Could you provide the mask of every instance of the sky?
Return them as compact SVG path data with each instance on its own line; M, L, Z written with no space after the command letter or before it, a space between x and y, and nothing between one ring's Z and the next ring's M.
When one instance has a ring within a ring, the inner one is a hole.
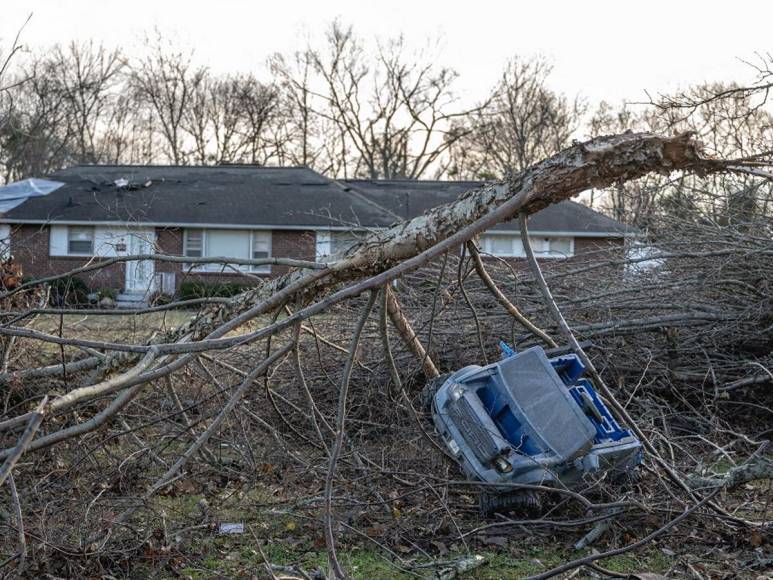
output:
M30 12L33 16L22 33L22 42L30 48L92 39L109 47L120 46L131 56L142 52L144 34L155 28L185 49L195 49L195 61L217 72L251 71L266 75L265 59L274 52L288 53L303 47L307 38L319 36L335 17L351 25L368 39L403 34L409 43L420 47L430 38L440 40L439 64L453 67L461 74L455 90L461 99L472 102L483 98L490 90L508 58L514 55L544 55L554 63L550 86L569 95L582 94L589 102L639 102L646 99L645 89L652 94L671 92L694 83L717 80L751 82L755 72L741 60L754 60L756 51L767 52L773 1L655 0L640 1L576 0L572 1L392 0L378 2L341 0L294 1L200 0L2 0L0 46L6 49Z

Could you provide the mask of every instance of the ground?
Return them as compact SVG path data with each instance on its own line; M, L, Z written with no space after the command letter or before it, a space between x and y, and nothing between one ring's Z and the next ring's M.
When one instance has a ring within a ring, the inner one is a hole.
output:
M151 549L146 552L147 559L142 566L164 578L184 577L197 579L263 576L263 564L267 561L275 565L297 566L306 571L327 568L327 556L319 527L283 510L279 502L276 509L257 508L268 500L261 489L244 495L233 493L212 516L212 523L181 542L175 553L156 553ZM559 539L555 543L531 542L509 542L506 538L493 536L485 542L474 541L468 545L468 551L461 545L442 546L443 554L436 549L429 555L438 560L450 562L471 555L483 556L485 563L463 576L473 579L519 578L538 573L564 562L589 554L591 549L577 551ZM349 535L340 549L339 560L354 579L392 579L413 578L423 570L425 578L438 568L420 568L432 561L417 548L409 546L400 546L391 555L379 545L378 531L364 538ZM619 573L632 574L643 571L666 574L677 561L677 554L668 548L653 544L644 551L610 558L603 561L604 568ZM202 495L182 493L173 497L161 497L156 501L157 509L169 516L195 513ZM217 532L220 523L244 523L244 534L224 535Z
M318 508L299 510L292 507L304 498L318 497L319 486L295 487L282 481L272 486L270 474L248 474L250 479L221 477L209 468L191 467L189 473L150 501L147 512L135 524L152 538L139 551L133 550L124 561L117 557L108 564L122 570L126 577L187 578L232 578L267 577L263 563L297 567L309 572L328 567ZM438 561L452 562L471 555L482 556L486 563L463 575L468 579L523 578L590 553L636 542L647 532L641 529L634 536L619 528L609 543L605 537L592 547L579 552L571 547L588 529L573 529L559 536L546 533L478 536L465 545L457 540L447 540L454 532L412 543L381 538L387 529L402 528L401 538L409 537L415 520L399 511L386 515L382 512L357 520L358 533L343 528L338 535L339 560L352 577L361 579L433 577ZM770 546L763 540L740 538L737 546L727 547L735 540L722 537L725 546L718 550L705 535L687 546L683 529L677 534L667 535L639 550L598 562L604 569L620 574L653 573L668 574L674 570L684 571L686 562L708 577L725 577L737 557L747 562L755 552ZM44 332L100 340L141 342L155 333L176 326L195 314L191 312L173 311L137 316L68 315L61 317L40 317L31 327ZM123 439L116 440L92 456L97 460L130 456ZM226 535L218 531L221 523L244 523L243 533ZM718 473L732 466L720 458L711 468ZM215 445L211 447L226 465L227 454ZM756 482L757 492L769 489L769 482ZM46 355L57 354L57 345L48 345ZM126 459L123 475L129 474L133 463ZM468 509L465 525L476 521Z

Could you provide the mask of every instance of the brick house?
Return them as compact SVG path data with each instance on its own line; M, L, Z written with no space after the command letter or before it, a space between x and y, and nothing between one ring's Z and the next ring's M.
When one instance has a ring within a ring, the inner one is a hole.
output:
M22 265L25 276L34 278L64 273L92 261L118 256L159 253L177 256L252 259L274 256L317 261L342 249L364 231L385 227L399 220L415 217L431 207L454 200L459 194L481 184L477 182L390 180L332 180L304 167L263 167L239 165L197 167L177 166L75 166L41 179L0 188L0 238L6 239L6 247ZM118 291L125 301L141 301L151 292L174 293L184 280L254 282L257 277L276 276L288 270L283 266L201 265L148 260L119 262L81 277L93 289L110 288ZM574 258L602 248L621 253L627 226L568 200L547 208L530 218L534 249L543 257ZM516 260L523 252L515 223L502 223L480 237L483 252ZM16 195L26 189L29 196Z

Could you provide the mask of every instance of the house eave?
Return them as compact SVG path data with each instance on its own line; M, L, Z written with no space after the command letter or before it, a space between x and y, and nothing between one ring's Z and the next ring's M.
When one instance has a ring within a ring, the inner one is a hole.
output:
M266 224L229 224L202 222L145 222L73 220L53 220L0 218L0 223L9 224L32 225L66 225L85 226L93 225L117 227L198 228L249 230L324 231L380 230L385 229L389 226L364 226L358 227L346 226ZM582 231L530 230L532 236L550 236L596 238L624 238L637 236L637 232ZM519 234L518 230L497 230L488 230L489 234Z

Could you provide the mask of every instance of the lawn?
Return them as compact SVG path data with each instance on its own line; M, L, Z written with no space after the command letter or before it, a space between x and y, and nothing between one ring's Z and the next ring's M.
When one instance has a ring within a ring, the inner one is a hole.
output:
M29 327L33 329L51 334L59 335L61 330L61 336L68 338L86 338L90 340L117 341L137 343L146 340L154 333L168 330L175 327L191 318L195 313L191 311L173 310L143 314L132 314L130 311L104 315L96 315L84 310L83 314L47 315L40 315Z

